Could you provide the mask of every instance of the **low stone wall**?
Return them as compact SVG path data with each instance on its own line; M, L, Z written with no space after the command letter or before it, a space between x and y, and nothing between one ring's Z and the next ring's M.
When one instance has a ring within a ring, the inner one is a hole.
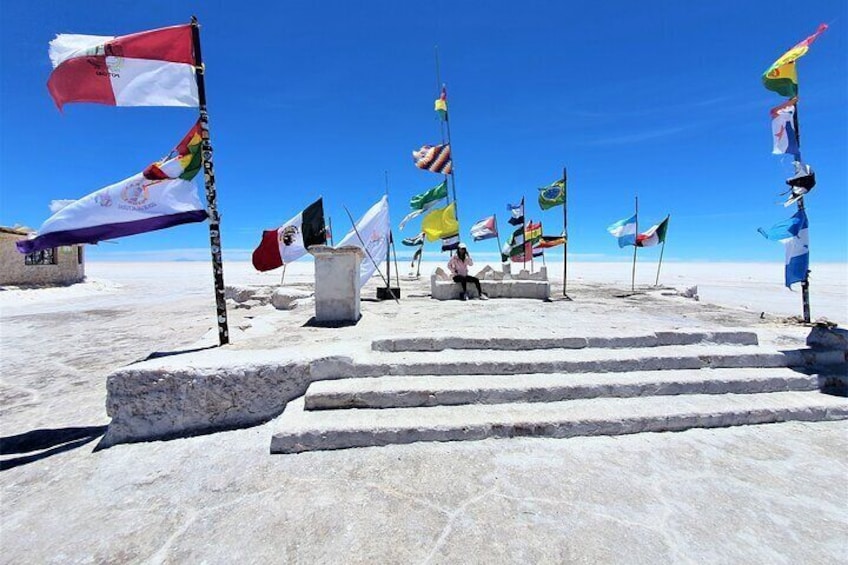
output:
M188 356L185 363L170 365L165 361L147 361L118 370L107 377L106 411L112 420L98 447L102 448L122 443L181 437L221 430L246 427L263 423L281 414L288 402L303 395L311 381L340 378L355 373L351 359L346 357L329 357L312 360L304 359L286 363L254 353L254 360L246 361L236 353L232 356L212 354L211 365L193 366L192 360L198 357Z
M473 275L480 279L482 291L492 298L519 298L548 300L550 296L550 283L547 279L547 272L544 267L538 272L532 274L525 270L513 276L509 271L509 265L506 265L502 274L488 267ZM438 300L452 300L459 299L462 291L460 284L453 281L449 274L439 267L431 276L431 297ZM469 284L467 289L470 298L478 298L476 288L473 284Z

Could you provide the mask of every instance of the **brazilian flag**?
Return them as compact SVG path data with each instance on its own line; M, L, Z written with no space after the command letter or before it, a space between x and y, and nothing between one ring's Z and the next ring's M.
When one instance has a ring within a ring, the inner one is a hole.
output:
M563 180L559 180L546 187L539 188L539 205L542 210L546 210L556 206L564 204L565 196L564 194L565 184Z

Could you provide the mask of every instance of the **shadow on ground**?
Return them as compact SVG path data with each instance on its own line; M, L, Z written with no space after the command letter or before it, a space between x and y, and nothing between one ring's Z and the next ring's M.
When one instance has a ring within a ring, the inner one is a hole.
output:
M0 471L3 471L44 459L53 455L63 453L82 446L100 437L105 433L107 426L74 427L51 429L39 429L12 436L0 437L0 455L21 454L29 454L19 457L0 460Z

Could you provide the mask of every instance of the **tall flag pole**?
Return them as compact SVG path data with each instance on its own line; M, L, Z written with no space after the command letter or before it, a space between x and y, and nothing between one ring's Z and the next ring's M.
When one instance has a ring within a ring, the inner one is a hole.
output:
M665 234L664 232L662 242L662 247L658 263L658 266L656 278L654 286L658 286L658 282L661 268L666 240ZM664 222L666 225L666 231L670 218L670 214L668 214Z
M191 20L193 45L196 66L195 73L198 91L201 136L202 140L201 150L204 173L205 189L209 219L210 244L212 260L219 340L221 346L229 343L228 321L224 287L222 254L220 232L220 217L217 210L217 200L213 160L213 150L210 140L208 125L209 119L207 110L205 90L205 69L202 61L199 28L197 17L192 16Z
M571 300L567 294L567 263L568 241L567 218L567 170L565 166L563 168L563 233L564 237L563 260L563 297L566 299Z
M810 190L815 183L811 170L803 164L800 151L800 140L797 101L799 91L797 75L796 61L807 53L811 44L829 27L825 24L820 24L814 34L801 41L784 54L767 69L762 78L766 88L790 99L790 103L794 108L792 119L794 127L795 141L795 159L796 175L787 182L790 186L791 195L789 202L796 193L796 185L789 181L795 180L798 184L797 201L798 214L807 219L805 209L804 194ZM811 323L809 296L809 266L807 262L803 280L801 280L803 317L805 323ZM807 241L805 252L809 257L809 245ZM807 187L802 180L805 176L808 181ZM789 258L787 254L787 273L789 268ZM786 152L792 152L787 149L792 145L788 143ZM775 152L779 151L775 146Z
M446 85L442 83L440 71L440 62L438 46L435 46L435 61L436 67L437 89L440 93L440 97L438 101L442 103L438 113L443 117L440 121L440 127L443 145L446 141L451 153L451 159L453 159L453 148L451 144L451 136L449 114L446 98ZM456 202L455 176L455 172L452 167L450 173L445 175L445 179L450 182L453 201Z
M499 231L497 227L497 221L496 214L493 214L495 230L495 237L496 237L498 253L500 253L502 249L502 248L499 236Z
M635 292L635 276L636 260L636 256L638 247L634 240L634 250L632 270L631 287L631 292ZM638 234L638 194L635 198L635 202L636 234Z

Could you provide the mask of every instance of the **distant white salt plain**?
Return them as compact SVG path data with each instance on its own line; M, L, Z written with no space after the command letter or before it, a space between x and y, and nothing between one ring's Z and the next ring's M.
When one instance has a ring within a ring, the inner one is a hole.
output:
M71 311L113 305L139 304L211 296L213 292L212 263L200 262L91 262L86 265L86 281L74 285L38 289L6 287L0 293L0 309L4 315L50 311ZM803 310L799 284L792 291L783 286L783 265L779 263L711 263L665 262L660 273L660 285L682 290L696 286L701 302L779 316L800 316ZM848 327L848 264L843 263L812 264L810 300L812 320L824 318ZM309 259L287 265L283 278L283 268L264 273L257 272L249 262L227 262L224 266L225 285L273 285L277 284L308 285L313 283L314 265ZM622 292L629 292L631 284L631 263L576 262L568 264L568 293L578 298L581 285L603 284L621 288ZM636 290L653 287L656 276L656 263L639 263L636 272ZM555 293L560 292L563 278L563 263L547 262L547 268ZM412 273L408 262L392 265L392 279L398 270L402 279ZM446 262L426 262L421 265L421 275L425 277ZM480 262L471 268L473 274L488 264ZM513 264L512 272L517 274L522 264ZM376 274L369 285L376 285L379 279ZM501 265L492 263L491 267L499 270ZM536 270L542 265L536 261Z

